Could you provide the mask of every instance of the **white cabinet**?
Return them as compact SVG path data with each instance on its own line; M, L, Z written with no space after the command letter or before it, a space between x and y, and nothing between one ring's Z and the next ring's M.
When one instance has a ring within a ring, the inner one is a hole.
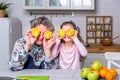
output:
M36 9L41 10L94 10L95 6L94 7L95 3L94 5L94 0L23 0L23 7L24 9L28 9L33 10L31 9L36 10L34 9L38 10Z
M58 9L56 10L60 9L64 10L62 9L69 9L69 1L71 0L23 0L23 8L26 9L34 9L32 10L36 9L43 10L49 9L49 10L53 9L52 10Z
M78 10L94 10L95 8L95 4L94 0L71 0L71 9Z

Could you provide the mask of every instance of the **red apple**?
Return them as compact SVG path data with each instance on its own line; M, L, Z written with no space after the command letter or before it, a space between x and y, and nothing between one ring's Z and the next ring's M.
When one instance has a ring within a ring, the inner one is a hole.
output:
M88 73L90 72L88 68L85 67L81 69L80 74L82 78L87 78Z
M97 60L93 62L91 66L93 70L100 70L102 67L102 65L100 61Z
M98 74L94 71L90 71L87 76L87 79L90 80L98 80Z

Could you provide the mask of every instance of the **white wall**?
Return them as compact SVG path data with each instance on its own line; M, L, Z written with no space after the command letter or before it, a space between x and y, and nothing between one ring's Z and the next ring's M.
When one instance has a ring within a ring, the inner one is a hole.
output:
M72 14L57 14L59 15L54 14L50 15L52 14L47 14L43 16L47 16L50 20L51 19L54 25L55 25L56 31L59 27L61 23L62 24L63 21L69 20L73 20L76 24L76 25L80 27L81 33L81 35L85 41L86 39L86 16L91 15L104 15L102 16L106 15L113 16L113 37L117 36L118 35L120 36L120 11L119 6L120 8L120 0L96 0L96 7L95 11L77 11L76 10L75 15L74 17L70 15ZM30 26L29 21L35 17L34 15L30 16L29 11L27 11L23 9L22 8L22 0L7 0L10 2L14 3L8 10L8 15L11 17L15 17L19 18L22 22L23 26L22 29L23 35L26 31L26 30L30 28ZM120 38L119 38L115 40L114 39L114 43L119 43L120 45ZM42 14L38 15L37 14L37 18L39 16L41 16L44 14L40 15Z

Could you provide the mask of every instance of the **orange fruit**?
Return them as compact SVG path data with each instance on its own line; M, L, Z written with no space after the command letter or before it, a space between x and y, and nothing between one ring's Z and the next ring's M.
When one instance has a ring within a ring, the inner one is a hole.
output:
M115 75L117 74L117 70L113 68L109 69L108 72L112 73L114 75Z
M109 69L105 66L102 66L102 69L108 70Z
M31 31L32 36L36 37L39 36L40 32L41 31L37 28L32 28L32 33Z
M105 76L105 79L108 80L114 80L114 75L112 73L108 72L107 72Z
M46 31L44 34L44 38L49 39L52 37L52 32L50 31Z
M65 35L65 30L63 29L59 29L57 32L58 37L64 37Z
M70 28L66 31L66 35L70 37L74 36L75 32L75 30L71 28Z
M105 78L105 76L108 71L107 69L101 69L100 72L100 76L103 78Z

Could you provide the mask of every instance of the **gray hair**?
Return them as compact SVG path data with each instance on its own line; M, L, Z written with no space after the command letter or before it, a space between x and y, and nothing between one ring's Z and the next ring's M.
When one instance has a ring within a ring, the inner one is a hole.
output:
M54 32L55 28L54 30L54 27L52 23L47 17L43 16L41 17L39 17L30 21L31 25L31 28L36 27L38 25L42 24L47 27L50 31Z

